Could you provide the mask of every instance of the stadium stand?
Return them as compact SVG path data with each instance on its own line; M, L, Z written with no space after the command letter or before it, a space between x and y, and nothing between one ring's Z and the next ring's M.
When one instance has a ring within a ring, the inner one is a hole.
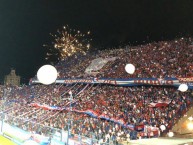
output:
M67 131L70 125L71 134L70 137L80 141L80 136L91 139L91 144L116 144L121 141L129 139L151 138L161 136L168 132L181 116L183 116L193 103L191 89L185 92L178 91L176 86L172 85L149 85L143 84L139 85L127 86L98 83L71 83L44 85L34 83L32 82L38 78L34 77L31 84L19 87L13 86L0 86L1 98L0 104L2 105L1 118L4 122L17 127L31 133L53 138L57 133L61 134L62 130ZM59 73L58 80L71 79L104 79L151 78L162 80L169 78L190 78L193 76L192 72L193 62L193 49L192 38L182 38L177 40L156 42L133 47L128 45L125 49L104 50L92 53L88 53L85 55L75 55L60 62L55 66ZM127 74L125 70L125 66L128 62L135 65L136 69L135 73L131 75ZM69 91L72 91L72 100L70 101ZM160 128L161 124L165 126L166 130ZM37 137L32 136L33 140Z

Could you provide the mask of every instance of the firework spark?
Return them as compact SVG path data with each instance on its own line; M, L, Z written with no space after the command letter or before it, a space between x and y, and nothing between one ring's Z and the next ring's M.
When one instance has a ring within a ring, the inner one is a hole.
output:
M49 48L50 53L49 51L47 54L46 60L47 59L49 59L49 57L54 56L58 58L58 60L63 60L67 57L69 57L77 53L79 53L86 54L86 53L90 47L90 43L91 39L89 39L90 31L89 31L86 33L82 33L78 30L71 29L67 26L64 26L62 30L58 30L57 33L58 34L52 35L54 34L50 34L53 38L54 36L54 42L53 42L51 47L48 47L49 46L47 45L43 45L45 46Z

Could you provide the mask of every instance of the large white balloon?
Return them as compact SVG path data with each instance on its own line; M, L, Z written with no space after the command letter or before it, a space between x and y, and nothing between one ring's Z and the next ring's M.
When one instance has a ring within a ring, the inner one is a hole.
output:
M174 133L170 131L168 134L169 137L173 137L174 135Z
M132 64L127 64L125 67L126 72L130 74L133 74L135 71L135 66Z
M160 128L163 132L166 128L165 125L161 125Z
M56 68L51 65L45 65L43 66L39 69L37 73L37 77L40 83L47 85L51 84L55 82L57 78L57 72Z
M179 91L184 92L188 90L188 86L185 84L181 84L178 89Z

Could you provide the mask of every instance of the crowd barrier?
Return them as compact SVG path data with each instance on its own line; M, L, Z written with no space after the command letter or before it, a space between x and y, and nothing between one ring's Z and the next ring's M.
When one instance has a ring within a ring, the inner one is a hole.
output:
M24 130L15 126L11 125L5 121L0 121L0 126L2 135L14 142L18 145L63 145L67 142L68 134L68 132L63 130L58 130L57 128L51 136L46 136L30 132ZM130 132L131 139L136 139L139 137L136 135L140 134L141 138L147 138L151 136L152 137L159 137L158 128L155 127L153 128L149 126L147 126L143 124L138 124L140 125L130 126L130 127L134 129ZM75 134L71 135L68 142L69 142L69 145L96 145L98 141L97 139L87 137L80 135ZM3 123L3 127L2 125Z
M65 131L61 132L63 133L56 132L52 137L48 137L38 134L31 133L27 131L25 131L17 127L9 125L8 123L0 121L0 129L2 126L1 134L5 137L9 139L18 145L64 145L67 141L68 133ZM81 137L82 139L82 143L80 144L79 138L78 138L76 134L76 136L69 138L69 145L88 145L89 144L91 139L89 138ZM62 138L61 136L62 134Z

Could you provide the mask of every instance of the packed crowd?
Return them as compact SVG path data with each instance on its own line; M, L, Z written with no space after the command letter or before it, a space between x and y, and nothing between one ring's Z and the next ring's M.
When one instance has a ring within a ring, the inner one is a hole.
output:
M156 78L179 77L189 77L193 75L192 69L193 65L193 49L192 38L182 38L177 40L169 41L163 41L151 43L145 45L141 45L133 47L128 45L125 49L117 49L105 50L96 52L88 53L84 56L76 55L70 58L66 58L66 60L59 62L56 66L58 69L60 74L59 78L69 78L88 77L88 75L85 75L85 70L94 59L98 58L102 58L104 59L109 58L116 57L116 61L110 61L101 69L96 71L98 72L93 74L94 76L100 78L143 78ZM132 75L128 75L125 71L125 65L128 63L132 63L136 68L136 72Z
M53 135L56 131L67 130L70 124L72 136L75 134L83 135L102 142L107 142L120 140L128 138L133 139L145 137L159 136L162 132L159 125L165 125L167 129L170 129L177 119L184 114L193 103L191 89L183 93L178 91L176 87L152 86L143 86L127 87L99 84L86 84L79 83L66 85L62 84L42 85L37 84L17 87L15 86L0 86L1 106L1 112L5 113L0 117L10 124L14 125L31 132L48 136ZM89 53L85 56L77 55L60 62L56 66L59 73L59 78L78 78L93 77L85 74L85 70L92 61L92 60L100 57L105 58L116 57L115 61L110 61L96 73L94 77L115 78L125 78L132 77L137 78L142 77L146 78L181 77L192 77L193 47L191 44L192 38L182 39L173 41L153 43L134 47L129 47L126 49L120 49L100 51L95 55ZM133 63L136 67L136 71L133 75L129 75L125 72L124 68L127 63ZM94 117L83 112L82 111L91 110L97 114L105 116L104 118ZM64 109L53 110L48 108L51 106L56 106ZM165 105L157 106L152 106L151 103L155 104L160 102ZM139 131L134 127L143 125L143 129ZM150 128L156 128L158 131L156 135ZM121 123L113 122L111 118L122 121ZM74 103L70 103L70 96L69 92L72 92L71 101ZM43 107L34 106L35 102Z
M137 126L138 125L145 125L145 127L158 128L159 133L155 135L160 135L160 125L164 125L168 128L170 128L180 116L184 114L192 103L192 96L191 91L184 93L177 91L175 87L154 87L150 86L132 87L117 87L106 85L93 85L76 84L67 86L61 85L54 85L46 86L42 85L24 86L21 88L13 87L7 88L4 94L7 100L1 100L1 105L5 113L5 121L11 124L32 132L42 134L48 136L55 133L59 129L67 130L68 128L69 114L71 119L71 134L80 134L94 139L107 141L112 140L114 141L127 138L135 128L131 129L127 125ZM90 109L98 113L96 114L105 114L106 118L115 118L116 120L123 119L123 124L117 123L104 119L93 117L84 113L76 112L74 110L78 110L82 111ZM66 109L62 110L51 110L43 108L31 106L32 103L36 103L47 106L69 107L72 106L72 112ZM153 136L151 131L146 130L138 133L138 137L148 137ZM149 105L153 102L166 102L166 105L159 107L153 107ZM73 95L72 100L73 104L69 105L69 91L71 91Z

